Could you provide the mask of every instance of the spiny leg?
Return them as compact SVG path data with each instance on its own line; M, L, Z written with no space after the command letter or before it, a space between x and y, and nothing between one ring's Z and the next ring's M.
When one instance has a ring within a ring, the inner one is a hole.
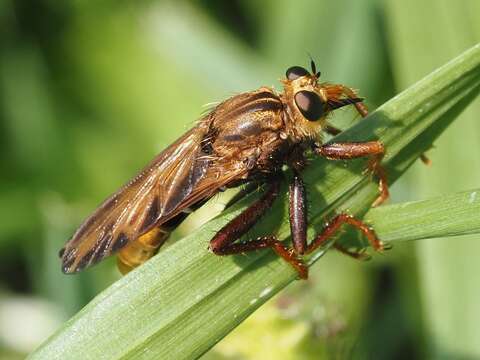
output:
M296 254L301 255L311 253L320 246L328 239L336 233L344 223L354 226L364 233L374 249L378 251L382 251L384 246L372 229L361 221L347 214L341 214L335 217L317 237L313 240L311 244L307 245L307 220L306 203L307 205L306 193L304 184L298 172L294 171L294 176L289 188L289 205L290 225L292 237L293 248ZM332 245L339 251L354 258L362 260L368 259L369 255L362 252L354 252L349 250L338 244Z
M289 187L289 216L293 247L295 254L300 255L304 254L308 246L307 239L307 210L306 212L307 201L305 187L303 181L298 173L294 171L294 177ZM336 243L333 246L339 251L356 259L363 260L369 259L371 257L363 251L357 252L352 251Z
M383 202L389 197L388 190L388 185L386 179L386 174L384 168L379 164L383 156L373 160L370 164L369 168L379 179L379 187L381 195L378 197L372 205L374 207L379 205ZM358 99L358 95L352 88L342 85L336 85L333 87L337 87L337 92L344 95L350 100L354 100ZM369 112L365 104L361 101L353 103L357 111L363 118L367 116ZM420 160L426 165L430 165L431 163L430 159L424 153L420 155ZM327 124L326 132L330 134L337 135L334 133L330 132ZM336 130L335 128L332 130Z
M362 222L348 215L344 214L338 215L324 230L321 234L316 237L309 246L307 242L307 218L306 203L307 205L306 193L304 184L298 172L294 171L294 176L289 188L289 218L292 237L293 249L295 256L292 257L295 261L300 262L296 255L302 255L305 253L309 254L324 243L327 239L334 235L337 230L345 223L351 224L361 230L367 237L375 250L379 251L383 250L383 245L372 230ZM335 243L333 246L339 251L356 259L362 260L366 260L371 257L363 251L355 252Z
M307 217L306 206L307 202L304 184L298 172L294 171L294 176L289 188L289 218L292 237L293 249L296 255L302 255L311 253L337 232L343 224L347 223L359 229L367 238L374 249L381 252L385 247L373 231L365 224L361 221L347 214L341 214L335 217L317 237L313 240L311 244L307 244ZM371 257L363 251L358 252L352 251L336 243L333 246L339 251L356 259L362 260L366 260ZM292 256L296 261L300 262L296 256Z
M301 279L308 279L308 267L298 258L297 254L309 254L323 244L345 223L356 227L363 232L375 250L381 251L385 248L382 243L368 226L359 220L347 214L341 214L335 217L317 237L313 240L311 244L307 244L306 233L307 224L306 209L306 194L303 182L298 173L295 172L293 181L290 185L290 222L292 233L293 249L286 247L274 236L267 236L241 243L233 243L247 232L272 205L279 192L280 183L278 179L271 183L270 187L263 197L253 204L221 229L210 242L210 250L218 255L232 255L267 248L271 248L280 256L296 269ZM364 258L363 253L354 253L338 245L334 245L338 250L351 256L360 259Z
M293 247L295 255L302 255L314 245L308 245L307 240L307 213L306 209L307 203L306 193L304 184L300 176L297 172L294 172L294 176L289 188L289 216ZM339 251L356 259L365 260L369 258L369 255L364 252L354 252L347 249L340 245L335 243L333 246ZM322 244L332 233L320 239L319 244L314 246L315 249ZM340 223L335 226L341 227L341 223ZM369 230L365 225L365 229ZM312 243L315 243L315 239Z
M265 248L271 248L280 256L295 268L301 278L307 278L308 274L306 266L297 258L292 250L285 246L274 236L268 236L240 243L233 243L237 240L256 224L258 220L272 205L279 193L281 179L277 178L271 182L270 187L263 197L254 203L222 228L214 237L210 242L209 250L218 255L232 255Z
M364 153L363 150L368 150L368 147L352 148L346 148L344 153L337 147L333 150L333 154L329 155L329 149L325 149L325 156L332 159L350 159L355 157L368 156L373 155L368 168L376 175L379 180L379 185L380 195L371 206L378 206L389 197L388 187L385 170L383 168L380 163L384 155L384 150L383 146L379 141L377 145L373 144L375 142L369 142L371 152ZM331 98L331 107L334 108L341 107L348 104L353 104L358 112L362 117L366 117L369 112L366 106L353 89L343 85L332 85L327 88L327 92ZM324 130L330 133L328 127ZM377 152L380 146L381 148L381 152ZM355 153L357 149L359 153Z
M349 224L360 230L367 238L373 249L377 251L383 251L385 248L384 244L380 241L373 229L369 228L366 224L350 215L342 213L335 217L332 221L328 223L321 233L309 244L305 252L308 255L323 244L337 232L343 224ZM361 253L354 253L347 250L340 246L335 247L342 252L357 258L359 258Z
M289 186L289 218L292 240L293 248L296 254L303 255L307 247L307 213L306 209L307 203L305 187L300 175L296 172L294 172L294 176Z
M358 102L354 104L354 105L357 111L362 117L366 117L367 116L369 112L367 107L366 106L363 102ZM351 99L357 98L357 96L356 92L352 89L344 86L343 92L346 95ZM428 158L426 154L422 153L420 156L420 160L426 165L430 165L432 161ZM382 171L384 172L383 168ZM377 166L380 167L380 165Z
M381 167L380 163L384 155L385 151L383 144L378 141L371 141L369 142L350 142L346 143L342 142L334 143L329 143L322 145L318 145L313 148L314 152L317 154L333 160L347 160L361 157L372 156L368 166L368 168L379 178L379 190L380 194L371 206L377 206L384 202L389 197L389 193L386 174L385 170Z
M358 228L366 236L373 248L377 251L383 251L384 245L378 238L374 231L361 221L349 215L345 214L337 215L317 237L308 246L307 239L307 214L306 207L307 201L305 187L298 171L294 171L294 176L289 188L290 204L289 202L290 222L290 227L292 234L293 249L297 255L309 254L319 247L346 223ZM334 146L321 148L319 150L323 156L332 156L336 158L339 156L344 156L348 159L360 156L378 155L383 158L384 150L382 143L375 141L364 143L347 143L347 148L340 146L340 148ZM363 251L354 252L336 243L333 246L339 251L356 259L362 260L366 260L371 257ZM386 179L384 175L382 177L386 185ZM342 143L335 143L337 144L346 145ZM388 198L388 187L387 190L387 196Z
M301 279L308 279L308 269L304 263L296 255L293 250L282 244L275 236L271 235L272 236L264 236L257 239L248 241L243 243L226 244L225 246L219 249L214 249L210 247L213 252L217 255L231 255L253 251L267 248L271 248L297 271Z

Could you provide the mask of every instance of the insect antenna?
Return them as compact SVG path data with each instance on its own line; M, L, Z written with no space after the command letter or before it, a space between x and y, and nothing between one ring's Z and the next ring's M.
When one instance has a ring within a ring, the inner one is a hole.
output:
M315 75L317 73L316 69L316 65L313 59L309 59L311 60L311 65L310 63L311 67L312 73L313 74Z
M318 79L320 78L321 74L321 72L316 70L316 65L313 59L311 59L311 64L312 74Z
M318 79L320 78L321 74L321 72L319 71L317 72L316 64L315 63L310 53L307 53L310 59L310 63L312 74L313 75Z

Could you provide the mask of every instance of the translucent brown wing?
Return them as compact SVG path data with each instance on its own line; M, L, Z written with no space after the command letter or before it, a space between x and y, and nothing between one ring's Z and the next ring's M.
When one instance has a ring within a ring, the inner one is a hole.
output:
M99 261L117 251L155 226L159 225L180 212L182 208L203 198L213 195L222 184L217 181L203 181L203 185L198 188L199 182L206 177L209 164L208 156L202 155L201 144L208 131L208 124L200 123L197 127L193 128L160 154L138 175L117 192L103 202L99 208L88 218L84 222L60 252L63 272L70 273L77 272ZM226 181L230 178L223 176Z

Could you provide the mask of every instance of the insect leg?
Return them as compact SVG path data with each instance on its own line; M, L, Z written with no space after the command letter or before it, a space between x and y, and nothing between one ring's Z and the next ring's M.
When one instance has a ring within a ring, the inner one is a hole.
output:
M307 242L307 217L306 206L307 202L304 184L298 173L295 173L289 188L290 203L289 201L290 226L292 237L293 248L296 254L303 255L308 247ZM335 243L333 246L339 251L356 259L362 260L366 260L371 257L363 251L356 252ZM327 233L327 236L319 239L319 244L315 245L311 251L321 245L329 237ZM367 232L371 230L358 221ZM340 221L336 226L340 227L342 223ZM315 239L312 244L316 241Z
M217 255L229 255L242 253L267 248L271 248L296 269L300 277L306 279L308 276L308 270L301 260L298 259L294 251L285 246L274 236L267 236L241 243L233 243L237 240L256 224L258 220L272 205L274 201L278 196L280 188L280 179L275 179L270 185L270 187L263 197L253 204L221 229L210 242L210 250Z
M243 243L235 244L229 243L220 248L214 248L210 247L213 252L217 255L231 255L268 248L272 248L276 253L292 266L298 273L301 279L308 279L308 269L301 259L298 258L293 250L282 244L275 236L271 235L258 238L259 239L247 241Z
M368 114L368 109L364 103L360 101L361 102L355 102L354 105L357 111L362 117L366 117ZM351 88L342 85L343 91L342 91L348 98L352 99L356 99L359 97L358 96L355 91Z
M368 114L368 109L364 103L362 102L358 102L354 104L354 105L357 111L362 117L366 117ZM355 91L351 88L345 86L341 86L343 87L343 92L348 98L353 99L358 98L358 97ZM430 165L431 163L430 159L424 154L420 154L420 160L426 165Z
M341 157L330 157L333 159L349 159L355 157L371 155L375 155L369 165L369 169L376 175L379 180L379 185L380 195L371 206L378 206L389 197L388 186L386 179L386 172L380 164L384 154L383 144L379 143L374 145L375 142L365 143L369 145L372 152L368 153L368 147L362 146L359 148L350 147L345 150L346 154L340 154L338 148L335 154ZM343 85L333 85L326 89L335 100L333 104L339 103L336 107L339 107L348 104L353 104L358 112L362 117L366 117L369 112L366 106L353 89ZM377 152L381 147L381 153ZM367 149L367 153L362 152ZM328 128L324 129L328 132ZM344 157L340 155L346 155Z
M306 193L304 184L299 174L295 172L293 179L289 187L289 216L293 247L297 254L301 255L305 252L307 245L307 222L306 199Z
M315 146L313 150L317 154L332 160L347 160L360 157L371 156L371 159L367 168L374 173L379 178L379 190L380 194L371 206L377 206L384 202L389 197L389 193L386 174L385 170L381 167L380 163L384 155L385 151L383 144L378 141L371 141L369 142L329 143L319 146Z
M336 216L331 222L326 225L321 234L317 235L317 236L307 248L305 252L307 254L311 253L316 249L323 244L337 232L343 224L349 224L355 227L361 231L367 238L371 246L377 251L382 251L385 249L384 245L378 238L373 229L369 228L366 224L348 214L343 213ZM345 253L347 251L350 256L358 257L348 250L344 251L345 249L342 247L338 247L336 248Z

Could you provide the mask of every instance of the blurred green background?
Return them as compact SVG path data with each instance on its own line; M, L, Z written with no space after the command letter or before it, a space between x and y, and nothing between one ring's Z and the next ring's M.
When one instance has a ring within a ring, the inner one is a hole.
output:
M480 40L480 0L413 0L261 1L247 0L225 1L102 1L4 0L0 2L0 359L21 359L105 287L119 277L112 259L77 276L62 275L57 252L79 224L105 197L119 187L156 154L195 122L207 104L264 85L276 85L290 65L308 65L308 53L315 59L324 79L356 87L372 109ZM480 243L477 235L467 237L396 245L394 250L365 265L332 252L316 265L308 282L298 282L273 299L205 355L205 359L401 359L405 358L480 359L480 287L478 282ZM412 200L478 187L480 176L480 105L477 100L443 135L429 155L433 162L430 168L417 163L392 190L392 201ZM194 215L172 236L178 238L222 208L222 200L218 199ZM340 127L357 120L353 112L340 111L336 118Z

